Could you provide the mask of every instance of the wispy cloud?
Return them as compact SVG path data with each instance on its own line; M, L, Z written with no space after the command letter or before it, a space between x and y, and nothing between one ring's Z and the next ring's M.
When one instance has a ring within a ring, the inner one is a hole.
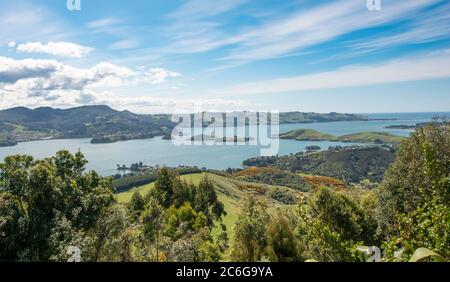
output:
M372 12L367 10L364 1L354 0L346 0L325 4L311 9L307 11L301 11L293 14L285 19L275 22L271 22L240 36L243 45L234 50L225 60L254 60L272 58L303 49L312 46L327 42L345 34L371 27L378 26L409 17L413 12L437 2L437 0L411 1L383 1L383 10L379 12Z
M352 32L379 26L406 19L412 18L417 11L436 3L441 0L404 1L387 0L383 1L383 10L379 12L368 11L365 1L357 0L345 0L328 2L290 13L281 17L273 17L273 13L268 19L261 19L261 24L239 27L241 28L232 32L224 30L224 22L216 22L211 16L230 11L243 4L243 1L223 1L222 6L207 0L208 4L200 5L202 1L190 1L167 17L176 21L164 31L172 43L165 47L167 52L182 53L199 53L226 47L230 52L220 59L227 61L227 66L236 66L242 63L266 59L277 58L296 53L310 47L325 43ZM414 33L409 35L398 35L405 37L413 37ZM434 28L436 34L439 28ZM428 33L429 38L433 37ZM428 32L423 30L423 34Z
M88 22L86 25L89 28L93 29L97 29L111 26L119 24L123 22L123 19L115 18L107 17L109 18L103 18Z
M114 50L118 50L131 49L137 47L139 44L137 40L131 39L123 39L125 40L121 40L117 41L110 45L110 48Z
M87 55L94 50L93 48L84 46L77 44L69 42L50 42L46 43L36 42L30 42L26 43L17 45L16 50L20 52L33 53L43 53L55 56L64 57L75 58L79 58L83 57Z
M21 42L43 40L62 40L68 37L68 32L73 30L57 15L35 3L32 4L24 1L3 1L0 5L0 26L2 27L0 30L0 44L4 44L13 41Z
M229 88L224 91L219 91L219 93L236 95L257 94L277 93L319 89L332 89L348 87L354 87L381 84L410 81L415 81L445 78L450 78L450 50L445 50L420 56L411 57L395 60L374 65L355 65L345 66L334 71L324 72L308 75L291 77L236 85Z
M372 50L408 44L424 43L437 40L450 38L450 3L446 3L435 8L432 10L415 17L413 23L406 27L404 32L398 32L394 34L383 35L379 37L356 44L354 44L353 48L358 49L365 49Z
M209 17L221 14L232 10L248 1L249 0L233 0L221 1L199 0L189 0L167 16L168 18L173 19L186 19L190 20Z

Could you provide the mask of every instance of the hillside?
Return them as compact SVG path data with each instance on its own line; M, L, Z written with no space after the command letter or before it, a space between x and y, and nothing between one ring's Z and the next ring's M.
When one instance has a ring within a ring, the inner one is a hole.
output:
M333 135L322 133L312 129L295 129L297 130L293 130L286 133L280 134L280 139L294 139L298 141L327 141L337 139Z
M302 197L303 193L286 187L263 184L252 183L210 173L195 173L179 176L182 180L198 185L201 179L206 175L210 181L214 183L219 200L223 203L227 215L223 218L223 222L227 227L230 237L232 237L234 223L239 212L239 207L242 200L248 195L252 195L258 198L266 199L269 207L269 212L274 212L277 208L294 206L298 199ZM116 194L116 199L121 203L126 203L130 201L134 192L138 192L143 196L148 193L151 189L154 189L154 182L147 185L137 187L126 192Z
M251 167L238 172L234 174L235 179L245 181L263 184L278 185L289 187L304 192L309 191L310 187L302 178L295 174L287 171L280 170L275 168L257 167Z
M336 112L322 114L318 113L291 112L280 113L280 123L283 124L306 123L321 122L325 122L348 121L367 121L368 117L364 115L351 114L341 113L334 113Z
M346 135L337 137L330 134L323 133L312 129L297 129L279 135L279 139L294 139L298 141L335 141L348 142L363 143L386 144L395 144L399 143L405 139L404 137L395 135L389 133L383 132L363 132Z
M377 182L381 181L385 171L394 160L395 156L395 150L391 148L386 148L378 146L362 147L364 146L354 146L350 147L334 147L322 152L308 153L299 153L285 156L261 157L248 159L242 163L246 166L260 166L275 167L280 169L316 175L328 176L342 180L347 183L357 183L365 179Z
M116 111L107 106L84 106L67 109L56 109L45 107L30 109L23 107L18 107L0 111L0 132L6 136L10 136L15 140L20 142L48 138L94 138L99 143L112 142L130 139L147 138L159 135L163 135L175 125L166 116L158 115L153 116L147 115L140 115L134 114L128 111Z
M385 132L363 132L361 133L357 133L338 137L338 140L342 142L348 142L369 143L373 143L380 144L387 143L394 144L399 143L405 139L404 137L400 136L393 135Z

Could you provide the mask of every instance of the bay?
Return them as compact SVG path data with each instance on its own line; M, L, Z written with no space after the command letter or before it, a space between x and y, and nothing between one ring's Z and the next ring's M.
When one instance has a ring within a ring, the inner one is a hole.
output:
M65 149L73 153L79 150L89 159L88 169L96 170L103 175L111 175L117 173L116 164L124 164L128 166L132 163L141 161L145 164L152 165L164 165L172 167L182 165L204 167L211 169L217 169L236 168L241 166L243 160L260 155L260 147L247 145L216 146L176 146L170 141L159 137L151 139L135 140L106 144L90 144L90 139L75 139L45 140L20 143L15 147L0 147L0 160L9 155L20 154L26 154L38 159L54 155L57 151ZM392 129L384 128L390 125L412 125L423 122L427 122L437 115L450 117L450 113L404 113L390 114L369 114L369 118L378 120L300 124L286 124L280 125L280 133L300 128L314 129L321 132L332 134L336 136L367 131L385 132L408 137L412 130ZM285 140L280 140L279 156L304 151L308 145L317 145L324 149L339 145L344 146L355 145L355 143L305 141Z

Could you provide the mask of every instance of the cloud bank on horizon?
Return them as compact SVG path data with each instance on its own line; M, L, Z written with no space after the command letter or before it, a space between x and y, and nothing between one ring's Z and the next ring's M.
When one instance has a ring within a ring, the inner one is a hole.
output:
M224 0L136 1L131 5L119 0L81 1L81 11L68 11L65 0L52 1L0 0L0 109L18 106L37 107L41 106L70 107L81 105L106 104L115 108L147 113L204 110L245 110L258 109L287 111L292 110L327 112L450 111L450 2L443 0L381 0L381 11L369 11L365 0L317 1Z

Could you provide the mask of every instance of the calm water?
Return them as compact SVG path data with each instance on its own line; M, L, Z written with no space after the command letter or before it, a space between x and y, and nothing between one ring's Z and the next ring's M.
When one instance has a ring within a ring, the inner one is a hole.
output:
M65 149L75 152L80 149L89 160L88 169L94 169L104 175L116 174L116 164L124 164L129 165L134 162L142 162L149 165L164 165L171 166L186 165L211 168L212 169L225 169L229 167L240 167L243 160L260 155L260 148L256 146L243 145L235 146L174 146L171 141L156 138L143 140L134 140L109 144L90 144L90 139L49 140L20 143L16 146L0 148L0 159L13 154L26 154L41 158L53 155L59 150ZM416 123L430 121L432 117L437 115L450 117L450 113L405 113L401 114L369 114L369 118L376 119L387 119L394 118L398 120L372 121L332 122L328 123L298 124L280 125L280 133L299 128L308 128L338 136L348 134L365 131L383 131L402 136L409 136L411 130L392 130L384 128L389 125L412 125ZM329 142L318 142L287 140L280 140L279 154L283 155L303 151L307 145L319 145L323 150L331 146L341 145L345 146L352 145L352 143Z

